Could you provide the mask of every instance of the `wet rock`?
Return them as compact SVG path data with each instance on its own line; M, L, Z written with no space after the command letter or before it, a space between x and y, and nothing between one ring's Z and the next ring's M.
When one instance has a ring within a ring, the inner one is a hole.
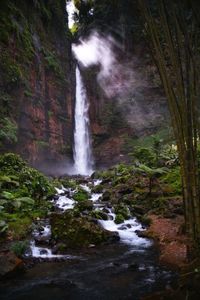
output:
M144 213L145 215L145 208L143 206L139 205L134 205L133 210L135 213L143 215Z
M126 224L126 225L127 228L131 228L132 227L131 224Z
M109 243L114 242L118 242L120 239L118 232L110 232L110 235L107 241L107 242L111 242Z
M129 265L128 268L128 269L133 270L133 271L138 270L139 267L137 263L133 263Z
M109 191L105 191L102 196L102 201L105 202L109 201L111 196L111 193Z
M97 219L102 220L109 220L109 218L108 214L104 212L101 210L96 210L92 212L92 216Z
M110 210L108 208L104 207L102 211L106 213L110 213Z
M98 186L94 186L92 189L92 193L102 193L103 189L103 186L101 185L96 185Z
M126 230L127 228L127 226L125 225L120 226L118 229L121 230Z
M46 255L47 254L47 250L43 249L41 250L40 251L40 255Z
M90 210L94 209L93 208L93 202L89 200L84 200L86 201L79 201L81 202L77 203L76 208L78 208L79 211Z
M120 185L119 190L118 188L118 193L122 195L129 194L133 192L133 189L131 188L127 185Z
M146 236L145 231L140 230L136 230L135 232L138 236L139 237L145 238Z
M55 245L52 249L52 254L57 254L58 252L58 245Z
M23 261L17 257L14 253L10 252L2 252L4 253L0 253L0 277L7 276L5 275L9 275L13 272L14 272L23 266Z

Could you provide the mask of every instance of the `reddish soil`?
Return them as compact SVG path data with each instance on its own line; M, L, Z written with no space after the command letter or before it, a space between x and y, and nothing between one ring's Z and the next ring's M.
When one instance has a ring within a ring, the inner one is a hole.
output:
M187 248L188 240L186 236L182 232L184 222L184 218L181 216L177 216L172 219L164 218L160 216L154 215L149 215L152 222L146 233L146 235L158 241L159 246L160 250L160 262L175 267L180 268L184 266L188 262L187 257Z

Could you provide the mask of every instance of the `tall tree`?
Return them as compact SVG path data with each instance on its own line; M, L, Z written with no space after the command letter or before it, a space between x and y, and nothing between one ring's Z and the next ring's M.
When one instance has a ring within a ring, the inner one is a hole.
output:
M199 50L200 35L199 24L200 7L197 1L176 0L174 1L156 0L154 1L138 0L143 18L146 36L149 42L153 57L158 68L167 98L173 127L179 154L181 169L184 203L186 228L187 232L196 244L200 241L200 193L199 176L197 154L197 147L199 132L199 104L198 104L200 93L199 70L200 55Z

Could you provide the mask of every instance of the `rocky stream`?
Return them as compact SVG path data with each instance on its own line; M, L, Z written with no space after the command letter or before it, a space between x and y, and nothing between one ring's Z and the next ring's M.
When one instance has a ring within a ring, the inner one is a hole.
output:
M15 300L36 299L40 300L83 299L87 300L94 299L130 299L135 300L140 299L145 295L150 294L162 289L169 289L176 281L176 273L158 264L158 251L152 241L138 236L137 233L146 229L140 224L127 208L127 218L121 221L113 206L102 197L102 193L96 192L102 181L98 179L87 178L78 187L89 194L89 200L81 202L86 206L81 208L83 217L87 223L89 218L92 227L84 227L84 248L79 245L74 246L73 241L69 242L70 238L74 233L71 227L72 235L67 231L62 223L59 229L66 237L65 245L57 234L58 224L57 215L60 221L65 214L69 217L70 213L77 210L76 189L62 187L57 189L57 194L51 202L54 207L54 212L49 214L49 218L44 220L39 219L34 225L29 249L24 256L25 269L8 279L4 279L0 285L1 300ZM77 224L73 223L73 226L82 226L81 219L77 216ZM98 245L100 235L102 242ZM93 235L98 236L95 241ZM80 239L76 231L77 239ZM78 205L80 210L80 201Z

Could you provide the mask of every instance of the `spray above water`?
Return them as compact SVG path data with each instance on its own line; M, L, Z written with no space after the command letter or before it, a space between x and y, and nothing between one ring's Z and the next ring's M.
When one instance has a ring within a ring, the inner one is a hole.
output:
M105 37L101 35L97 32L93 32L89 37L84 39L80 39L78 44L73 44L72 49L77 60L81 63L83 67L89 67L95 65L99 65L99 72L97 78L98 83L101 87L108 98L123 95L128 91L134 87L135 81L135 75L132 68L130 68L130 60L127 65L126 57L122 58L124 53L121 46L113 37L109 35ZM117 58L117 56L120 52L121 57L120 62Z
M88 113L89 105L87 99L86 90L84 86L80 71L77 65L76 70L76 95L75 114L75 118L74 141L74 166L76 174L85 175L91 175L92 172L93 160L91 148L91 145L89 129L89 120Z

